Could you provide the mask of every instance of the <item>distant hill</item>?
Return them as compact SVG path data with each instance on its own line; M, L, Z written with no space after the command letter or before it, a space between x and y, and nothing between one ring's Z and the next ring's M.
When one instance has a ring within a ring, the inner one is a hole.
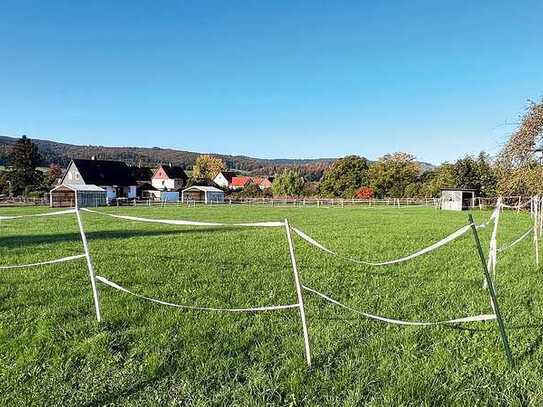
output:
M162 163L176 165L189 169L193 166L197 158L201 153L180 150L159 148L125 147L85 146L54 142L49 140L31 139L38 147L43 159L42 165L46 166L52 163L58 163L65 167L72 158L88 159L94 156L99 159L123 161L130 165L156 166ZM332 158L304 159L262 159L239 155L211 154L224 160L230 169L253 173L263 169L288 167L292 166L299 167L326 167L336 159ZM6 136L0 136L0 165L6 165L10 147L18 138ZM431 164L420 163L424 171L435 167Z

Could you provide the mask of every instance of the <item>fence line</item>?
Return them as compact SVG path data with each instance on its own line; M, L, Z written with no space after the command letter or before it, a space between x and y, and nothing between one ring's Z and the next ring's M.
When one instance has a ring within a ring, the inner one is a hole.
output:
M372 319L393 324L402 325L427 326L493 320L497 320L508 359L512 364L512 358L503 322L500 315L494 286L497 246L497 234L500 212L504 206L500 198L490 219L486 224L477 226L470 215L470 223L466 225L439 241L406 257L377 263L354 259L338 255L295 227L291 227L286 219L282 222L264 222L229 224L205 222L143 218L111 214L85 209L86 212L99 214L126 220L182 225L217 226L285 227L293 271L294 281L298 302L293 304L246 308L219 308L174 304L135 293L95 273L94 268L79 209L40 214L3 217L2 219L15 219L34 216L48 216L75 213L85 254L24 265L0 266L0 269L19 268L45 265L78 259L86 257L97 320L101 322L101 314L99 294L96 282L100 282L113 288L145 300L160 304L174 307L205 311L252 312L269 311L298 308L301 320L304 344L304 352L307 364L311 366L309 336L303 298L303 290L317 295L327 301ZM404 262L435 250L464 235L470 228L473 232L485 274L485 278L490 294L493 313L435 322L419 321L406 321L388 318L366 313L343 304L324 294L302 284L297 265L294 244L291 234L291 230L308 243L330 254L363 264L379 266ZM530 212L534 220L534 226L512 243L499 249L500 252L513 246L527 237L533 229L537 256L539 251L538 238L543 232L543 198L534 196L530 201ZM487 226L490 222L494 222L493 234L489 251L489 260L488 265L484 256L477 233L478 228ZM505 205L505 207L519 210L527 206L519 201L516 206Z
M417 326L453 325L454 324L458 324L470 322L485 321L497 319L495 314L485 314L442 321L431 322L423 321L408 321L388 318L367 313L345 305L334 299L314 289L304 286L303 289L320 297L331 303L364 316L368 318L396 325Z

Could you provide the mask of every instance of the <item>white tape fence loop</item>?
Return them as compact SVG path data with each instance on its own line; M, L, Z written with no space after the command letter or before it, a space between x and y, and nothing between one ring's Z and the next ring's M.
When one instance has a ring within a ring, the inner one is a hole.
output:
M261 312L278 310L298 308L300 304L293 304L273 306L254 307L246 308L220 308L196 306L179 304L172 303L156 299L139 294L133 292L101 276L96 275L96 280L115 289L145 300L163 305L177 308L204 311L230 312L237 313L250 312L248 313L257 312Z
M80 259L85 257L85 254L80 254L82 255L77 255L60 258L57 259L40 262L25 264L0 266L0 269L4 270L9 269L26 268L53 264L65 262Z
M114 218L132 221L152 223L175 225L196 226L234 227L283 227L285 223L281 222L270 221L264 222L242 223L227 223L207 222L180 220L175 220L147 218L124 215L115 215L99 211L91 210L87 208L83 208L84 211Z
M443 239L433 244L410 255L401 258L380 262L373 262L354 258L338 254L338 253L331 250L323 245L300 230L294 227L290 227L298 236L310 244L325 252L351 262L361 264L372 266L385 266L404 262L415 258L435 250L443 246L464 235L470 230L471 225L469 224L459 229Z
M34 217L47 217L75 213L75 209L68 209L70 210L65 210L53 212L49 212L34 214L23 215L3 216L0 215L0 220L8 220L25 218Z
M487 321L496 319L496 314L487 314L465 317L449 320L432 322L420 321L408 321L389 318L371 314L358 310L343 304L318 291L303 285L303 289L320 297L331 303L371 319L391 324L409 326L422 326L451 325L472 322Z
M500 253L509 249L516 245L522 241L529 236L530 236L533 231L533 227L532 227L527 230L527 231L514 241L511 243L503 246L497 249L497 252Z

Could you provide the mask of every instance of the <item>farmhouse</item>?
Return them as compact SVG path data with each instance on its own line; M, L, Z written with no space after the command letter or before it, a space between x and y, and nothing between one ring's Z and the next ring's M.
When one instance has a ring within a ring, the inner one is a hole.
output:
M272 187L273 177L262 177L240 176L234 176L232 180L230 188L233 189L239 189L243 188L252 183L258 186L262 190L267 189Z
M182 168L178 166L166 165L160 165L155 171L151 178L151 182L154 187L158 190L177 191L185 186L188 178L185 172Z
M252 177L252 182L256 185L262 190L268 189L271 188L273 181L274 177Z
M472 189L448 188L441 188L441 210L449 210L460 211L468 209L474 206L474 203L476 195L476 190Z
M74 185L62 184L57 186L50 191L50 207L75 207L79 208L88 207L101 206L106 204L106 190L95 185L73 184Z
M182 202L190 202L192 201L208 203L220 203L224 202L224 192L216 187L208 186L192 186L187 188L182 191Z
M235 172L227 171L221 171L213 180L213 182L221 187L226 188L231 188L232 186L232 179L237 176Z
M252 182L252 178L248 176L236 176L232 178L231 187L231 189L239 189L243 188Z
M63 178L62 177L61 185L77 186L86 185L98 186L105 190L107 202L119 198L135 198L137 185L130 168L123 162L115 161L97 160L93 158L92 160L79 159L75 159L71 161Z

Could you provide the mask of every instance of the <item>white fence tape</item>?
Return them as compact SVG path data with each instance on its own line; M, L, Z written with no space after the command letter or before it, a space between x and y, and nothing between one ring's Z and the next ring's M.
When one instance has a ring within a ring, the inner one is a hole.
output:
M71 209L67 210L53 212L50 212L34 214L23 215L5 216L0 216L0 220L4 220L17 219L31 217L46 217L51 216L62 215L71 213L75 213L75 209Z
M501 247L497 249L497 253L502 252L514 246L519 243L531 234L533 230L533 227L532 227L517 239L511 243L507 245Z
M408 326L424 326L447 325L481 321L493 320L497 318L495 314L486 314L455 319L450 320L433 322L415 321L409 321L393 319L379 316L367 313L361 311L345 305L337 301L326 295L308 287L303 286L304 289L334 304L364 316L368 318L392 324Z
M524 208L530 205L531 204L531 200L529 200L519 205L507 205L502 203L501 206L504 208L516 210Z
M300 304L293 304L274 306L255 307L247 308L219 308L195 306L176 304L152 298L139 294L133 292L101 276L96 276L97 280L113 288L145 300L163 305L179 308L204 311L235 312L239 313L242 312L260 312L277 310L298 308Z
M146 218L123 215L116 215L84 208L84 211L98 214L115 218L133 221L155 223L175 225L200 226L210 226L233 227L284 227L284 222L273 222L275 221L267 222L243 223L225 223L205 222L181 220L154 219L150 218Z
M466 225L443 239L435 243L408 256L392 260L381 262L372 262L353 258L341 255L327 248L300 230L294 227L290 228L305 241L325 252L341 258L355 263L373 266L384 266L404 262L430 252L442 246L447 244L460 237L469 231L472 225Z
M0 269L4 270L7 269L25 268L30 267L45 265L54 264L83 258L86 256L83 254L79 255L77 255L65 257L57 259L46 261L34 263L18 265L14 265L0 266Z

